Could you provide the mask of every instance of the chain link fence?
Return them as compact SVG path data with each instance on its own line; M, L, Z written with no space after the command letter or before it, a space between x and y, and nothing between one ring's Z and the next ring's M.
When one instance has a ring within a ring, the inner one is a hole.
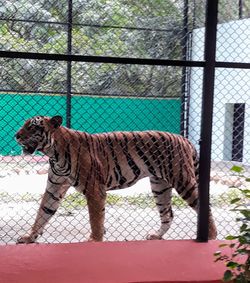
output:
M1 114L0 163L0 244L13 243L33 225L46 184L48 168L48 158L38 153L32 156L24 156L14 137L27 118L39 115L51 116L60 115L64 118L64 125L74 129L90 133L121 131L161 130L184 135L199 149L203 77L204 69L200 67L179 66L174 64L162 66L133 63L129 64L95 62L94 57L129 59L134 58L173 60L204 61L205 1L124 1L120 0L104 1L89 0L47 1L22 0L18 1L3 1L0 10L0 50L13 51L13 58L1 57L0 104ZM212 141L211 197L212 208L220 239L237 230L236 215L232 212L230 202L238 194L237 187L246 186L244 179L249 171L248 111L247 96L249 89L249 69L217 68L215 77L214 112ZM105 234L104 239L108 241L144 240L149 232L159 227L160 219L147 177L130 188L109 192L106 200ZM216 60L220 61L249 63L249 27L250 1L236 1L220 0L219 5ZM75 242L87 240L90 230L87 202L83 195L70 189L38 242ZM178 195L174 194L172 198L174 219L170 229L164 237L168 239L188 239L196 237L197 215ZM14 52L50 54L85 55L83 62L55 60L51 57L42 60L17 58ZM244 177L229 169L236 165L245 169Z
M219 1L217 33L216 48L216 60L221 63L222 67L216 67L215 72L214 99L213 112L212 145L211 158L212 162L211 167L211 172L210 193L219 232L219 239L223 239L225 235L237 233L239 229L235 219L239 216L236 214L232 214L230 201L240 195L238 188L249 188L248 182L246 181L249 176L249 151L248 122L249 110L248 112L249 80L249 49L247 36L249 29L250 1ZM194 73L191 77L190 114L189 137L192 142L197 142L195 131L200 128L201 122L197 115L201 110L201 98L202 90L200 86L202 82L202 77ZM197 21L197 28L193 31L192 36L193 49L192 56L192 60L202 60L204 55L204 43L199 39L205 34L202 25ZM237 68L232 64L237 62L238 66Z

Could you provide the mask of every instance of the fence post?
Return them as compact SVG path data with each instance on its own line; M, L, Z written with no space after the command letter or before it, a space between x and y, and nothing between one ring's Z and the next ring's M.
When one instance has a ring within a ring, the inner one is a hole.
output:
M243 17L243 0L239 0L238 4L238 8L239 10L238 15L239 19L242 19Z
M200 152L199 182L199 203L198 222L197 241L202 242L206 242L208 239L208 226L209 204L209 188L210 178L211 156L212 127L213 109L214 84L216 55L216 34L217 24L218 4L218 0L207 0L206 15L205 38L205 50L204 48L205 63L203 79L202 113L201 121Z
M188 137L188 101L189 97L188 96L187 75L187 68L189 67L184 66L182 69L181 90L181 126L180 124L181 133L184 137ZM188 0L185 0L183 4L183 18L182 43L181 41L182 49L182 60L185 61L187 60L187 56L188 48L187 43L188 45L188 19L189 5Z
M72 72L71 73L72 65L72 61L68 60L67 63L67 72L66 76L67 76L66 82L67 86L66 105L66 125L69 129L71 126L71 94L72 84L71 80ZM72 0L68 0L68 16L67 35L67 55L71 55L72 53Z

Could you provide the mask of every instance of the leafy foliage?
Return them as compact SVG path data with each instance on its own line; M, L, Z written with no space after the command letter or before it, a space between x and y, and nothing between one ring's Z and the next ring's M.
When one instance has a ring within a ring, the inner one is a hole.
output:
M182 7L179 7L175 1L140 1L136 2L124 0L117 1L101 0L73 0L72 53L84 55L126 57L157 58L180 59L182 52L181 42L182 38ZM1 23L0 28L0 46L2 50L7 50L27 52L62 53L67 53L67 26L68 4L67 0L57 1L52 0L48 1L20 0L22 1L4 1L0 8ZM138 96L146 97L151 96L179 96L181 69L166 67L147 67L120 65L111 65L84 63L72 63L73 93ZM56 93L66 92L66 76L67 64L48 61L1 59L1 78L0 89L36 92L48 91Z
M232 172L237 173L243 173L245 171L243 167L234 165L231 169Z
M168 59L181 59L183 48L183 38L188 35L183 34L183 1L142 0L138 1L118 0L73 0L72 15L73 19L72 30L72 53L84 55ZM68 1L44 0L37 1L33 0L0 0L0 49L5 50L28 52L57 53L67 54ZM182 71L180 68L152 66L148 67L108 64L72 63L72 92L80 94L92 94L120 96L159 97L180 97ZM2 67L0 72L1 78L0 89L9 91L13 91L65 93L67 88L66 83L67 63L56 63L52 61L20 60L7 59L1 58L0 63ZM204 26L205 1L195 1L194 8L190 3L188 31L193 28L192 21L194 20L197 27ZM228 4L228 0L219 1L221 14L220 22L237 19L238 13L236 2ZM248 14L250 7L244 0L244 14ZM195 15L195 19L191 18Z
M240 6L239 8L240 1L220 0L218 2L218 21L219 23L223 23L232 21L240 19L239 18L239 12ZM195 3L196 24L196 27L200 27L204 26L204 20L205 16L204 13L207 1L201 0L196 0ZM242 9L242 18L249 18L250 10L250 1L241 1Z
M232 281L234 282L245 283L250 282L250 224L250 209L249 205L250 197L250 189L240 189L241 197L234 198L230 203L235 205L233 211L237 212L242 216L236 219L237 222L241 222L240 230L238 235L230 235L226 237L226 240L233 241L229 244L221 244L220 247L228 247L232 250L230 255L224 254L220 251L217 251L214 255L216 258L215 262L220 261L225 262L227 269L224 274L223 279L226 282ZM233 166L232 171L240 174L245 171L243 167ZM246 258L245 262L242 262L242 256L245 256Z

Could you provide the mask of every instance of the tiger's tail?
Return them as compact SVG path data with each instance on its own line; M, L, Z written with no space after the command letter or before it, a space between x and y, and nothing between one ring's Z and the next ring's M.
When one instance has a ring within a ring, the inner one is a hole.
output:
M194 148L193 154L192 158L193 156L193 161L195 173L195 177L198 185L199 183L199 158L197 150Z

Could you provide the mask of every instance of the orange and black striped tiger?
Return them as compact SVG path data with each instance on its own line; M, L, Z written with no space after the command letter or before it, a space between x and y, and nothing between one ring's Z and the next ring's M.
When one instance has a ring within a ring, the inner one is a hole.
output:
M48 175L47 186L40 205L35 222L29 232L18 239L18 243L33 243L42 232L45 226L57 210L61 201L69 187L73 186L78 191L83 193L87 200L91 230L90 240L97 241L103 241L104 229L105 199L107 190L121 189L131 186L144 177L149 177L152 190L160 216L161 222L160 229L154 233L147 236L147 239L161 239L170 227L173 217L171 205L171 194L173 187L195 212L198 208L198 191L197 187L198 159L195 148L187 139L175 134L157 131L129 132L116 132L96 134L89 134L85 132L76 131L62 126L62 118L58 116L52 117L37 116L27 120L20 130L16 134L16 139L23 148L24 153L32 154L37 150L48 156L50 165ZM216 229L212 215L210 210L209 219L209 239L216 239Z

